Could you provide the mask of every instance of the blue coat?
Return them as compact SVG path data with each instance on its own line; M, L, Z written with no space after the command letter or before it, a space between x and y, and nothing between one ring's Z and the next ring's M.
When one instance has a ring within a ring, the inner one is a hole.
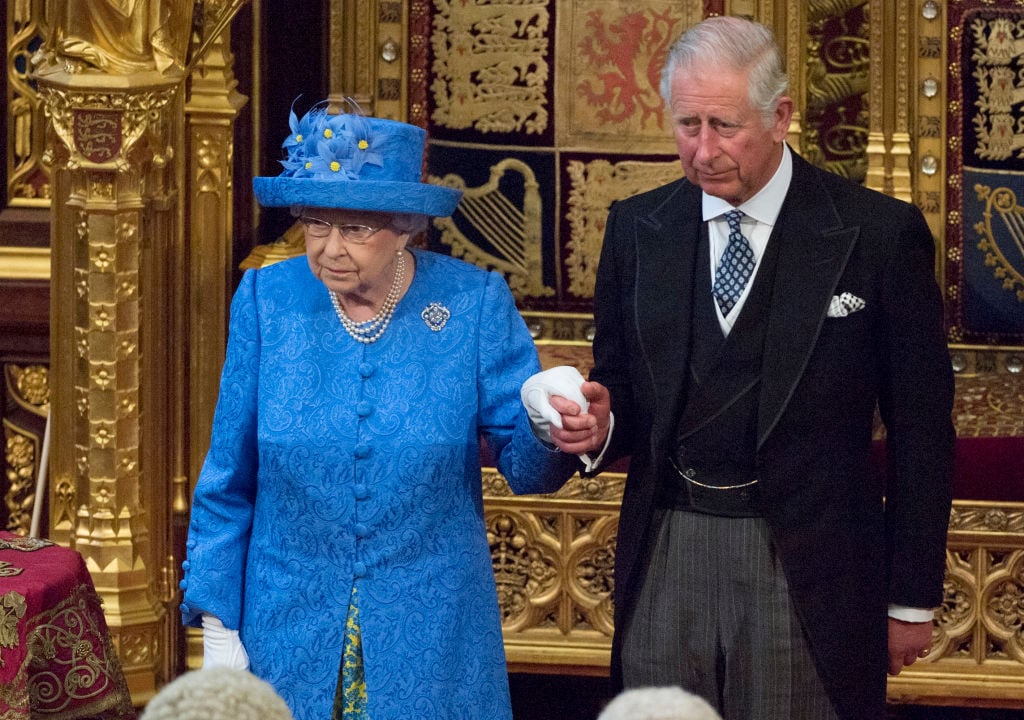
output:
M298 720L330 718L343 642L343 631L353 585L358 590L369 715L373 718L511 718L498 604L483 516L479 445L482 436L515 492L553 492L575 470L575 459L547 449L534 438L518 395L522 382L539 369L536 350L503 278L452 258L416 250L416 275L382 338L366 346L351 339L335 315L326 289L301 257L245 274L232 303L229 340L210 448L194 494L185 570L183 620L195 626L203 610L219 617L228 628L239 628L255 674L274 684ZM435 301L451 312L441 330L432 331L420 314Z

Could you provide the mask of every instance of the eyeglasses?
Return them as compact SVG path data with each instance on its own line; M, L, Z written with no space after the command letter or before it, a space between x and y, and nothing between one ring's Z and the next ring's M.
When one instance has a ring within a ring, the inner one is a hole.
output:
M304 226L307 234L312 237L320 239L328 237L333 228L337 229L344 241L358 245L366 244L374 234L383 229L386 225L375 227L361 224L351 223L337 224L321 219L303 215L300 219Z

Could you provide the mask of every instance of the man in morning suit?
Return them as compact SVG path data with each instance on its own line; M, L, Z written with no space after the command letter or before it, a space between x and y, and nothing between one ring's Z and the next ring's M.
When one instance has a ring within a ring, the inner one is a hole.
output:
M944 334L942 299L934 278L934 243L918 209L811 166L784 144L793 109L779 52L767 28L739 18L715 17L693 27L674 43L661 82L686 178L616 203L610 210L595 291L595 364L580 405L553 393L549 403L563 418L550 437L564 452L600 454L593 468L630 455L616 545L613 679L624 686L679 685L702 696L729 720L879 720L884 717L886 678L929 652L934 607L941 603L955 435L951 420L953 380ZM876 407L887 434L885 473L872 471L871 450Z

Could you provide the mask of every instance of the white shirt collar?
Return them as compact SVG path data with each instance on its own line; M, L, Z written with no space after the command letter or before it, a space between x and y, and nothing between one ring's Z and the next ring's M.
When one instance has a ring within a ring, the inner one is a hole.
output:
M779 166L767 184L756 194L737 208L749 217L770 227L774 225L792 180L792 160L791 151L787 144L783 143L783 152ZM718 217L735 207L725 200L702 192L702 216L705 221Z

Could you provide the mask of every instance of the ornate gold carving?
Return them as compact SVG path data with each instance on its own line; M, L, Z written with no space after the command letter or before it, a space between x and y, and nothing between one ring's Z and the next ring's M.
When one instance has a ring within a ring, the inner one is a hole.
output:
M35 494L39 442L37 437L21 433L4 421L4 432L6 443L5 459L6 463L6 484L4 500L8 516L6 529L15 532L26 533L30 530L32 510L36 499Z
M973 644L973 630L978 620L978 609L975 599L977 595L977 584L972 566L974 554L969 552L959 553L947 552L947 572L943 588L943 601L935 616L935 627L933 631L933 647L925 661L932 662L939 657L970 657Z
M616 503L620 502L625 480L625 474L608 472L596 477L583 477L575 474L558 491L540 497L551 500L575 500L582 501ZM485 497L500 498L509 498L516 497L502 475L492 468L485 468L482 472L484 493Z
M159 645L158 636L152 627L132 627L123 629L117 636L118 644L118 652L124 666L142 666L152 663L159 655Z
M570 237L565 245L569 251L566 261L570 292L582 298L592 298L608 210L612 202L658 186L681 177L682 173L678 160L662 162L626 161L614 164L604 160L595 160L588 163L573 160L568 163L567 171L570 181L567 218L570 226Z
M19 418L14 413L4 418L5 462L5 482L3 502L6 508L7 520L6 529L25 535L30 531L32 514L36 501L36 486L41 458L42 424L32 420L45 417L49 410L49 393L48 368L41 365L20 366L16 364L6 364L3 369L6 390L5 397L14 409L27 412Z
M503 625L511 630L520 629L525 625L535 625L539 616L543 616L550 602L551 590L556 587L556 580L560 575L561 562L558 556L558 537L550 538L532 514L500 512L488 515L488 537L502 617Z
M45 147L45 125L36 90L30 77L31 56L43 33L43 2L13 2L3 9L8 15L6 43L6 74L7 80L5 111L7 118L6 157L7 199L11 206L45 206L49 204L51 189L49 169L44 161Z
M596 478L572 477L565 487L553 494L533 497L514 497L501 475L489 467L484 473L485 516L502 614L506 650L513 665L562 662L585 666L606 666L612 631L613 613L612 598L615 536L624 475L609 472Z
M546 90L550 72L547 58L551 52L547 35L550 18L546 0L523 0L515 5L484 0L472 4L435 0L434 26L431 39L434 52L432 91L436 108L432 120L439 125L455 129L473 128L480 132L520 132L535 134L544 132L548 124Z
M76 509L78 505L78 496L75 484L69 474L59 474L52 484L53 488L51 497L53 504L51 511L51 528L65 535L69 533L73 525Z
M984 610L984 627L990 634L990 640L997 651L986 653L994 657L1006 657L1020 662L1024 661L1024 597L1021 592L1024 587L1024 550L1016 550L1001 558L994 556L985 590L982 595L982 606Z
M492 167L488 181L479 187L466 188L463 178L450 174L442 178L430 177L431 182L463 190L463 198L451 217L435 218L434 225L441 230L441 241L452 247L452 255L485 268L498 270L504 275L514 295L519 299L554 295L554 289L544 285L542 270L542 235L541 198L535 174L530 166L516 158L506 158ZM522 191L523 207L516 206L506 193L506 184ZM494 249L490 252L466 235L469 231Z
M52 85L42 85L39 93L46 104L46 110L58 137L71 154L67 162L69 170L80 167L111 166L122 172L129 170L127 156L178 90L174 84L160 90L137 92L90 91L72 90ZM109 199L114 198L112 179L90 174L96 195ZM107 138L97 140L95 125L99 112L103 112L104 127L116 126L119 139L116 143ZM116 111L116 120L105 111Z
M614 569L617 517L605 514L592 517L573 515L576 526L571 542L572 550L564 562L571 573L567 579L567 593L574 603L572 630L594 630L608 637L612 636L614 611L612 596L614 589Z
M894 112L893 129L890 137L891 179L891 194L896 198L909 202L913 200L912 181L912 146L910 114L911 94L910 72L913 55L910 49L910 38L907 0L898 0L896 4L896 21L894 25L894 53L898 60L895 64L895 81L891 83L894 90Z
M40 416L45 416L48 411L50 392L48 367L41 365L30 365L22 367L14 364L5 365L8 382L13 382L13 392L11 396L18 405Z
M976 247L985 252L986 265L992 267L994 276L1004 290L1014 293L1020 303L1024 303L1024 206L1019 205L1016 194L1008 187L999 187L994 190L988 186L977 184L974 188L978 200L985 202L984 220L977 223L973 229L982 238ZM1000 222L999 230L992 224L996 216ZM1024 133L1020 136L1024 144Z

